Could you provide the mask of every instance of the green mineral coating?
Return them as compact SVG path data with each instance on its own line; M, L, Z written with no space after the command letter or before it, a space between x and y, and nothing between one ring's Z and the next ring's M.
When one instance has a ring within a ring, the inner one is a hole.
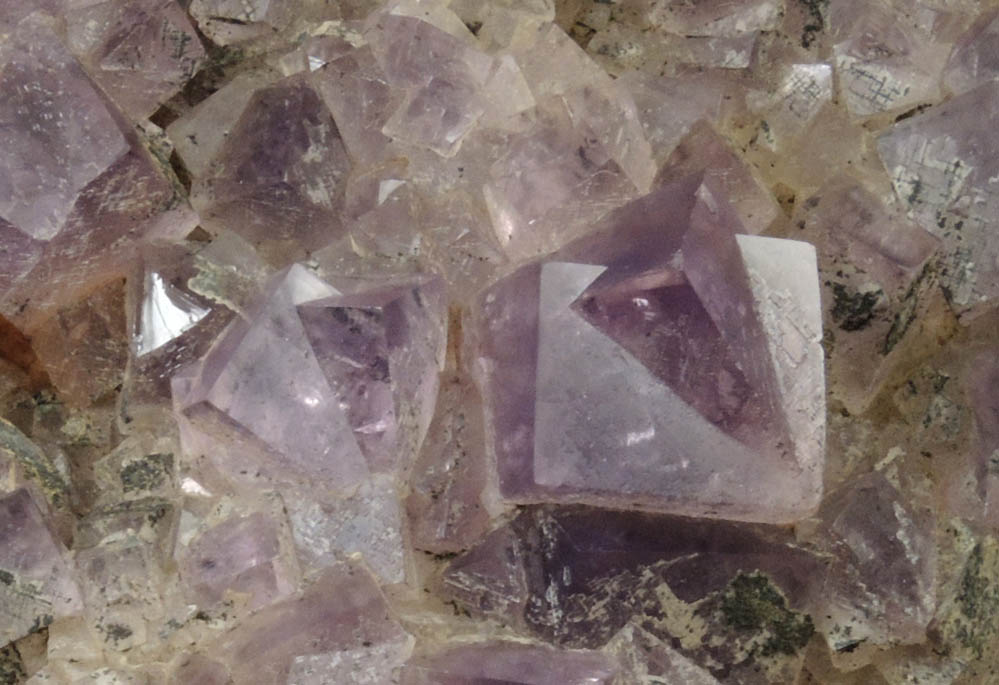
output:
M865 292L852 292L842 283L834 283L832 287L834 302L833 308L831 313L834 320L843 331L854 331L861 330L869 325L875 314L876 308L881 298L882 293L881 289Z
M173 454L152 454L141 460L130 463L123 468L120 473L120 479L125 492L146 491L155 489L164 485L173 463Z
M108 640L112 640L116 642L126 639L131 636L132 636L133 632L129 627L121 624L108 624L103 628Z
M0 685L17 685L27 680L27 674L24 669L23 662L19 653L14 644L9 644L0 649Z
M802 47L809 48L814 41L817 33L821 32L825 27L825 13L828 7L829 0L797 0L802 5L803 5L809 16L809 21L804 25L801 40Z
M61 474L47 455L12 424L4 419L0 419L0 452L5 452L11 455L23 468L26 474L40 485L55 507L60 507L65 503L68 487Z
M916 311L923 282L934 272L928 263L923 269L919 276L915 279L902 299L902 304L894 319L883 346L882 353L886 356L901 341L916 317Z
M764 632L767 636L760 650L761 656L772 656L776 654L792 655L806 645L815 630L810 616L795 612L788 608L785 598L766 576L756 573L752 574L740 574L731 582L723 595L721 609L726 624L740 631Z
M0 583L7 585L13 585L15 580L14 575L7 571L0 569Z
M55 618L50 614L43 614L39 616L36 616L33 623L28 632L31 634L38 633L52 624Z
M994 547L989 550L989 560L986 559L986 551L979 542L970 554L961 579L957 603L962 619L956 625L955 636L962 645L973 652L979 660L991 646L995 636L999 631L999 583L994 576L997 564L997 551Z

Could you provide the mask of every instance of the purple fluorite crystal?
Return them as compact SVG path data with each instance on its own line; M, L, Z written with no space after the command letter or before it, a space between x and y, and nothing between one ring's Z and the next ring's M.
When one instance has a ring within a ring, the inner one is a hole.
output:
M660 189L612 214L601 229L542 262L524 267L483 294L478 315L481 372L502 494L515 501L578 501L633 505L673 512L771 521L792 520L813 508L821 491L822 447L822 356L818 346L818 290L813 276L814 252L805 244L735 236L742 226L721 195L695 177Z

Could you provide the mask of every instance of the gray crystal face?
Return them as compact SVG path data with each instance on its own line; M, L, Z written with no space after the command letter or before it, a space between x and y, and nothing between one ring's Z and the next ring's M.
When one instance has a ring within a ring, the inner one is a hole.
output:
M878 139L878 151L890 175L897 196L907 206L912 217L925 229L940 239L942 244L941 279L950 300L959 312L980 308L999 297L999 243L994 238L999 197L994 184L999 172L999 144L993 134L999 114L999 82L992 81L962 94L929 111L897 124Z
M596 232L543 261L523 268L485 293L478 318L484 395L496 438L492 446L504 496L514 501L580 501L754 520L791 520L813 508L821 491L823 394L818 292L813 249L804 243L739 236L740 222L718 192L694 178L662 188L614 213Z

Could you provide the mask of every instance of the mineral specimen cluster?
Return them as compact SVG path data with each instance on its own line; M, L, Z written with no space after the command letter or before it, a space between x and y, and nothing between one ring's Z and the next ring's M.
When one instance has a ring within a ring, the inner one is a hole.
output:
M966 685L999 682L999 2L979 0L0 0L0 685L720 685Z

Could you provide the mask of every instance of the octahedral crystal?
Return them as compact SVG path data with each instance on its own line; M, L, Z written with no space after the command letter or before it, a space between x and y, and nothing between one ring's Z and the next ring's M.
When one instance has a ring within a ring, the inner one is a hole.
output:
M481 373L501 492L513 501L576 501L627 504L696 515L778 521L805 514L814 507L821 490L823 405L818 290L814 278L814 253L809 245L734 235L742 227L721 193L696 177L664 187L614 213L597 232L541 262L526 266L483 293L478 316Z

